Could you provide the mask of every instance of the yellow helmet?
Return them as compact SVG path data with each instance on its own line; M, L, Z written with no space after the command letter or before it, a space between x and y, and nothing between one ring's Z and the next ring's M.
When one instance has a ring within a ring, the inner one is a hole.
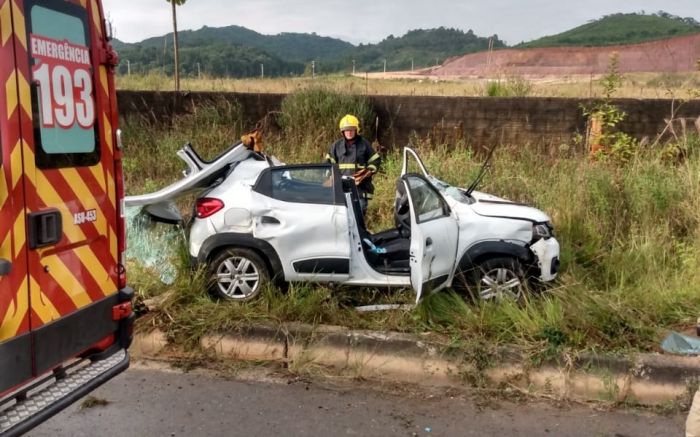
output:
M360 123L357 117L351 114L347 114L340 120L339 125L341 132L350 129L355 129L359 134L360 130Z

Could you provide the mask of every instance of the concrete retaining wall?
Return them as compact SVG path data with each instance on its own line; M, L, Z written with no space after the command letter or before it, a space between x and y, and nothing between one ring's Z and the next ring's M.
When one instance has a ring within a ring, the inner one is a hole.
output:
M371 100L379 119L378 138L386 146L406 144L412 131L420 137L429 136L439 143L461 140L473 145L486 146L496 143L509 144L530 144L554 147L569 141L576 133L585 133L586 121L580 108L592 102L584 99L552 98L515 98L372 96ZM195 92L190 93L119 91L118 96L120 115L139 114L155 121L165 121L173 115L192 112L199 105L215 102L238 102L242 107L245 126L250 127L270 113L278 112L285 94L270 94ZM628 114L626 120L619 125L621 129L639 139L646 137L653 138L663 130L674 106L672 100L660 99L648 100L620 99L615 102ZM700 100L692 100L681 105L677 115L688 119L687 127L694 132L699 128L695 122L700 116Z

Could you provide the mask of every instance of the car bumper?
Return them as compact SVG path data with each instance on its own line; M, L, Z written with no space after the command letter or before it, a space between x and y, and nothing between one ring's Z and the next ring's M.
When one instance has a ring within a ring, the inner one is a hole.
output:
M560 252L560 247L558 241L554 238L549 238L545 239L540 239L529 247L535 255L540 274L539 279L544 282L552 281L558 274L560 262L559 260Z

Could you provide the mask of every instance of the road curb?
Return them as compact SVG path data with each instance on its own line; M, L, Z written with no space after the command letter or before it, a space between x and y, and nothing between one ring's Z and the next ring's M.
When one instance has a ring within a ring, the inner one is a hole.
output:
M449 347L433 335L415 335L402 333L355 330L334 326L314 326L297 323L290 323L277 326L247 326L236 331L207 335L200 340L200 346L222 359L271 361L281 362L298 372L321 366L347 376L444 386L495 388L522 392L565 400L595 400L656 405L686 399L690 388L700 379L700 357L684 357L655 354L640 354L631 358L587 354L572 358L563 358L534 368L521 354L505 349L498 352L497 357L484 362L456 347ZM169 347L166 335L160 331L136 334L131 350L134 357L163 358Z

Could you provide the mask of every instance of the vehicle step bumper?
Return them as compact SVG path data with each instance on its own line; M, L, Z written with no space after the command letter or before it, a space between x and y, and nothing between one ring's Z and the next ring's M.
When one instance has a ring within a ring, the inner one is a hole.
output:
M0 405L0 437L21 435L62 410L124 370L129 367L129 353L124 349L120 349L108 357L69 370L65 376L59 377L52 375L29 389L22 389L26 394L26 398L18 397L16 393L13 397L16 401L6 408Z

